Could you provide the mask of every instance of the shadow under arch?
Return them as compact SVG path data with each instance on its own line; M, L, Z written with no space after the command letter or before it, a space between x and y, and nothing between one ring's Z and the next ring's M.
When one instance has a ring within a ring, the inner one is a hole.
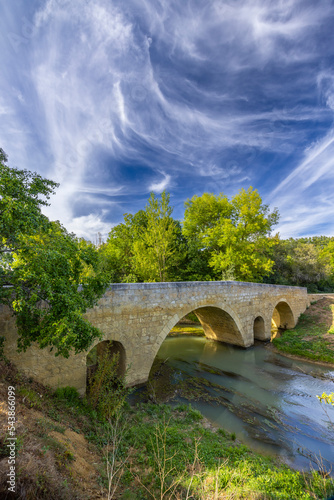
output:
M241 332L234 318L226 310L212 306L206 306L193 310L200 322L203 328L206 337L210 339L235 345L245 346L244 340Z
M119 377L123 377L126 372L126 352L124 346L120 342L113 340L105 340L98 343L87 353L86 360L87 371L86 384L87 388L90 384L90 382L96 371L98 367L99 361L103 356L107 354L111 361L115 354L119 356L118 360L117 375Z
M283 329L294 328L295 324L296 324L291 307L285 299L281 299L276 305L273 311L272 316L271 322L274 329Z
M254 320L253 327L254 339L261 340L267 340L266 336L265 327L265 323L263 318L261 315L257 315Z

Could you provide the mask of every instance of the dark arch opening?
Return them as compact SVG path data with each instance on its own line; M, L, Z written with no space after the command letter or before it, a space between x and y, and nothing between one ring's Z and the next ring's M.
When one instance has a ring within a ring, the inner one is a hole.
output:
M295 322L292 311L290 307L287 303L282 301L277 304L273 312L272 319L272 327L273 335L274 337L279 330L284 330L289 328L293 328L295 326Z
M261 340L265 340L265 326L263 318L260 316L259 316L255 318L254 323L253 329L254 333L254 339Z
M120 342L116 341L111 341L107 340L99 343L92 348L89 352L86 357L87 375L87 386L89 387L91 381L97 369L99 364L99 360L106 354L111 360L115 354L118 355L118 359L117 374L118 377L124 377L126 370L126 355L125 350L123 346Z

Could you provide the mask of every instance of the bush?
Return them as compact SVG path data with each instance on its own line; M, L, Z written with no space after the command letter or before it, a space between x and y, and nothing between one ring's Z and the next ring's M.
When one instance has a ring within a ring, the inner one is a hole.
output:
M81 402L80 396L78 392L74 387L66 386L67 387L59 388L57 389L54 394L56 398L61 400L65 400L70 403L76 405Z
M88 399L90 403L102 419L111 419L123 406L127 397L131 391L126 385L125 378L117 375L119 359L119 353L115 353L111 356L109 352L106 352L99 360L97 369L93 377L89 390Z

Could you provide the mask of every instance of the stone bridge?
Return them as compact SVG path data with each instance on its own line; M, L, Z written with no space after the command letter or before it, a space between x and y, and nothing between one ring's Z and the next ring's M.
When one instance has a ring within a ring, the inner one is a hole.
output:
M309 304L306 288L226 281L225 282L168 282L158 283L112 284L96 306L85 314L86 318L103 332L103 340L97 340L91 347L97 359L106 348L112 346L112 351L120 353L120 371L124 372L127 367L127 380L130 386L147 381L155 357L162 343L170 331L181 318L191 312L196 314L202 325L207 338L240 346L246 348L252 345L255 339L266 341L271 339L271 326L293 328L301 314ZM68 386L76 387L82 395L86 390L87 368L87 352L72 356L68 359L56 357L46 349L41 350L33 345L24 353L16 353L17 334L14 319L4 307L0 310L0 335L6 335L5 355L28 375L45 384L54 388Z

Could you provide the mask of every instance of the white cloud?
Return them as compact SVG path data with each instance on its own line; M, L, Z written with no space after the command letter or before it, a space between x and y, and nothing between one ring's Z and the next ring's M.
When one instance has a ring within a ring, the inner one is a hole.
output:
M165 177L159 182L153 182L153 183L149 185L148 190L157 193L161 193L165 190L170 186L171 176L162 172L160 173Z
M107 223L102 220L100 215L92 213L86 216L75 217L70 221L68 223L66 227L69 232L73 232L75 234L79 237L82 237L95 243L98 233L101 233L102 238L105 242L110 231L111 227L110 223Z

